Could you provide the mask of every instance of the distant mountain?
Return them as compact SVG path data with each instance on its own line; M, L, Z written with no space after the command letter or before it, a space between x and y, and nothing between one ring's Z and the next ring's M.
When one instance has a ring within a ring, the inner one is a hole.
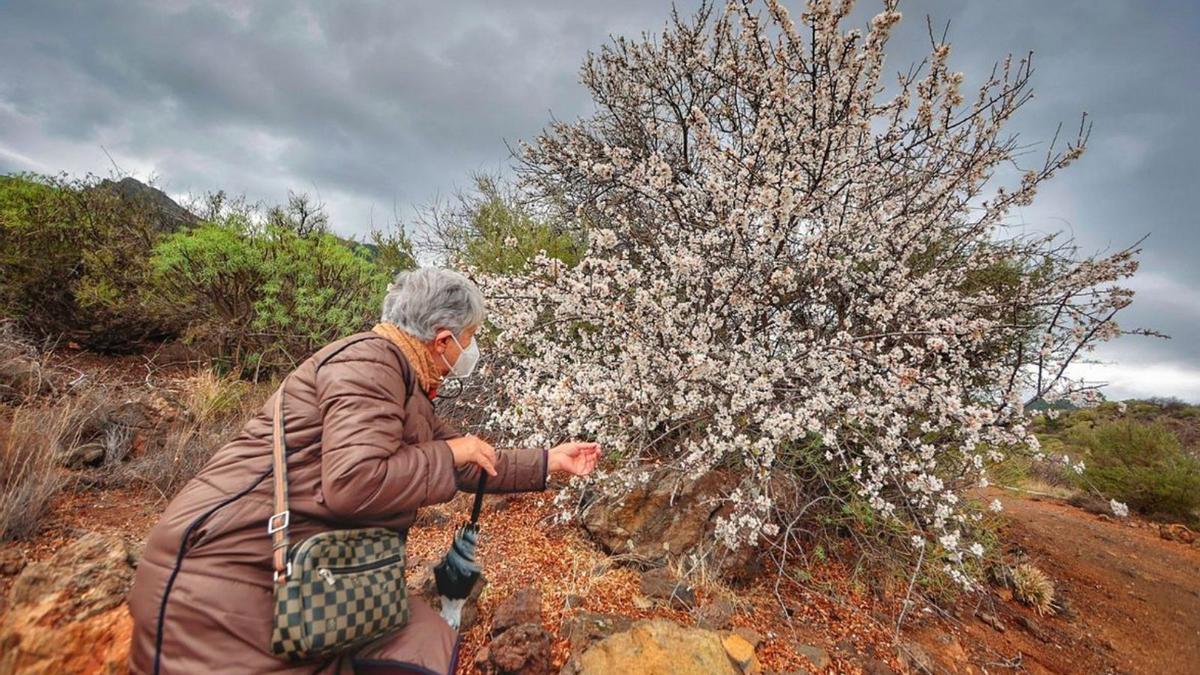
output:
M156 217L158 229L163 232L172 232L196 224L199 218L173 200L166 194L160 190L131 177L126 177L118 181L104 179L92 189L99 190L111 190L127 203L141 203L149 206Z

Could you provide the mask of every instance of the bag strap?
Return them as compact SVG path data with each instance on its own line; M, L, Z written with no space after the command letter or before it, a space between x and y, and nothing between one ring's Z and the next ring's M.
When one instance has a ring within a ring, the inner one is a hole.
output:
M284 379L276 393L273 409L273 442L272 446L273 504L274 513L268 520L267 530L272 539L272 558L275 582L284 583L291 574L291 563L288 558L290 517L287 476L287 452L284 421L284 392L289 376ZM344 345L322 359L314 369L314 374L328 361L349 346L370 339L388 339L383 336L367 336ZM413 393L416 382L409 364L405 398L401 407L406 407ZM477 503L482 495L482 481L479 495Z
M287 382L287 378L277 391L273 414L273 463L274 513L268 520L268 533L272 538L272 553L275 582L284 583L291 572L288 556L290 515L288 500L286 445L284 430L284 386Z

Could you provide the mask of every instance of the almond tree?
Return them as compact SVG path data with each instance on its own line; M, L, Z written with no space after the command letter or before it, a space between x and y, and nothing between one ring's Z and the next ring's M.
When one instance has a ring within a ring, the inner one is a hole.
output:
M948 65L950 45L932 38L930 57L884 86L884 48L901 15L889 0L865 31L843 29L852 2L811 1L797 25L779 3L743 0L718 8L706 5L691 19L675 15L660 36L617 40L586 59L581 78L595 100L595 114L574 122L556 122L522 150L524 186L587 235L587 253L574 265L541 255L524 274L481 276L507 365L494 375L508 396L491 417L516 442L544 445L561 437L592 436L611 450L611 466L594 480L596 488L615 497L664 467L690 477L733 467L743 479L727 498L736 506L717 531L730 548L769 539L785 557L795 542L791 528L815 501L864 504L926 560L938 560L952 577L969 584L965 563L984 550L971 540L971 524L980 514L965 505L964 490L986 482L987 466L1013 452L1037 452L1022 403L1032 398L1090 394L1066 375L1071 360L1120 332L1113 318L1132 296L1114 283L1134 273L1136 249L1087 258L1059 236L1019 237L1005 226L1013 209L1030 203L1042 183L1082 155L1089 127L1063 143L1056 139L1033 167L1006 124L1030 98L1031 60L1004 59L974 91Z

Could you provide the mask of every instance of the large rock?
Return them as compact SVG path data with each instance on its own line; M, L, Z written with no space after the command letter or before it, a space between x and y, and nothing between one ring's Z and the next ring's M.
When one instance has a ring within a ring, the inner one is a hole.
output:
M540 587L533 587L521 589L499 603L493 615L493 623L490 631L491 635L497 635L512 627L522 624L541 624L542 616Z
M661 475L630 491L619 500L597 500L589 504L582 517L582 526L607 552L626 555L639 560L648 566L659 566L693 552L704 552L708 559L709 568L728 581L747 581L762 571L760 557L752 546L732 552L721 546L703 546L713 540L717 517L726 516L731 507L721 503L721 498L736 486L738 477L721 472L710 472L697 480Z
M14 581L8 596L8 608L0 622L0 675L15 673L30 675L66 673L109 673L124 672L132 626L124 601L132 580L135 559L131 548L120 538L90 533L63 548L49 560L28 564Z
M596 643L576 658L571 659L561 672L571 675L607 675L613 673L635 673L641 675L739 675L740 671L727 654L720 635L704 629L685 627L670 621L658 619L638 621L629 630L617 633Z

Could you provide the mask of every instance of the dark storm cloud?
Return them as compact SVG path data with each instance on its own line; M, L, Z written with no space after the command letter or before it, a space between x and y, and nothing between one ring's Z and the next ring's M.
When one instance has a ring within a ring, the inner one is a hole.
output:
M530 138L553 116L569 119L588 112L590 103L576 76L585 53L613 35L660 30L669 13L669 2L374 2L63 2L31 0L0 4L0 170L109 172L105 148L125 171L156 178L172 194L221 189L268 201L282 200L289 188L321 195L338 230L351 235L463 185L472 171L501 169L508 162L505 143ZM1137 300L1123 322L1168 331L1174 340L1124 339L1104 347L1092 372L1115 381L1111 396L1173 394L1200 400L1200 268L1193 261L1200 247L1193 206L1200 142L1194 119L1200 104L1200 69L1196 69L1200 9L1192 2L903 2L905 16L888 51L890 70L922 58L928 47L924 17L931 14L937 34L949 20L953 65L975 83L1006 53L1036 52L1035 98L1012 125L1031 146L1031 163L1061 121L1071 130L1086 110L1096 126L1085 158L1048 184L1033 206L1013 215L1013 225L1030 231L1069 231L1087 251L1126 246L1148 232ZM877 5L860 1L854 21L864 24Z

